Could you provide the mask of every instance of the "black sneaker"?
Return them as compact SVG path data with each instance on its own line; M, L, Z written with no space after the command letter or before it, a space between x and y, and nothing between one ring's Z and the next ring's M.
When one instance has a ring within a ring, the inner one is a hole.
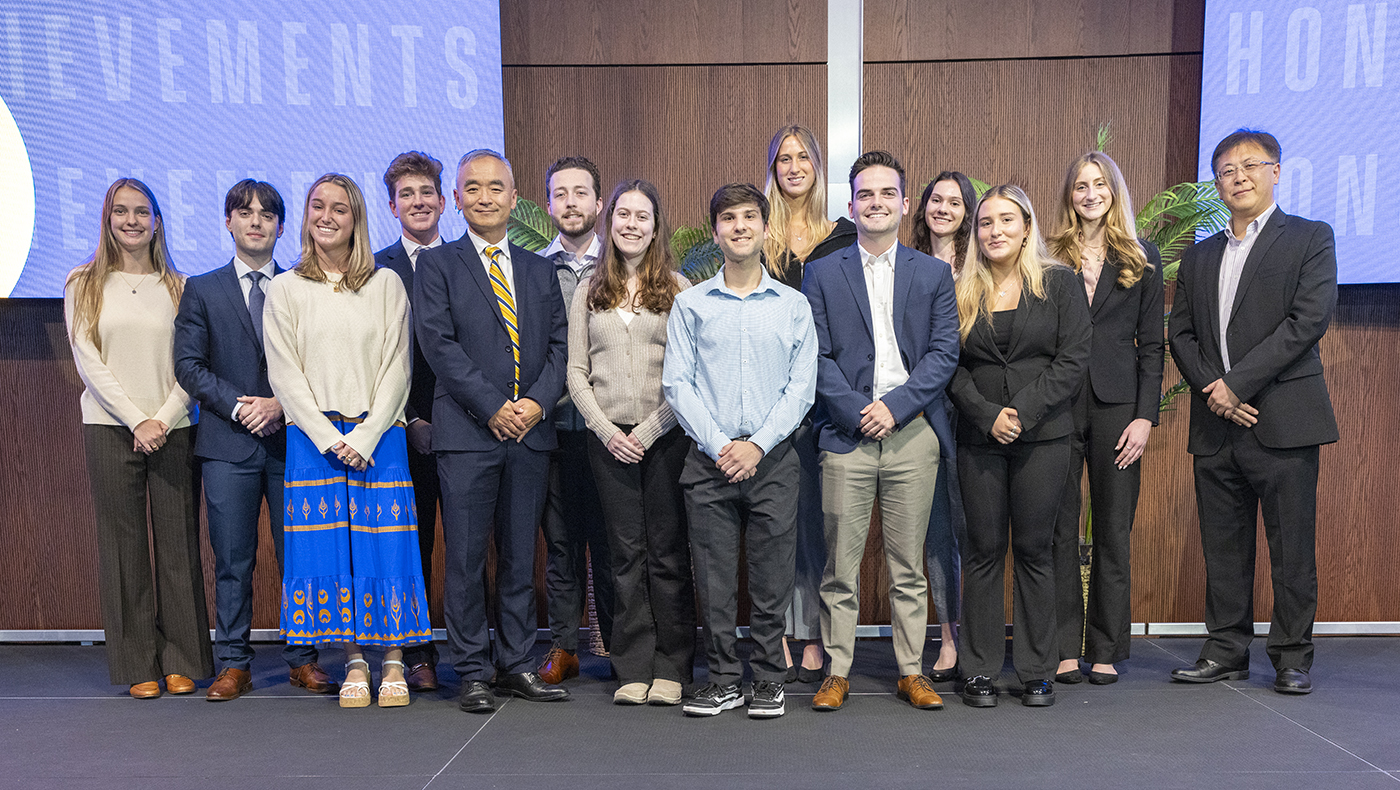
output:
M690 716L714 716L724 711L743 706L744 700L738 684L719 685L714 683L708 683L697 691L693 698L686 701L683 706L683 712Z
M748 717L753 718L770 718L782 716L785 712L784 697L784 684L776 681L753 681L753 693L748 706Z

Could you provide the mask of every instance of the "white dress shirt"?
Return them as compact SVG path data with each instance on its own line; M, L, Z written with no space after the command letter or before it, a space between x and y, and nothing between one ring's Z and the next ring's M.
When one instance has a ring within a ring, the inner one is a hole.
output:
M252 279L246 276L254 271L260 271L266 276L257 284L265 293L269 279L277 272L275 261L271 261L256 269L235 254L234 266L246 309L249 304L250 295L253 284ZM232 419L236 422L243 403L236 401L231 414Z
M481 238L469 229L468 234L485 269L489 275L492 259L483 252L488 247L497 247L501 252L496 261L502 272L513 299L515 298L516 291L513 279L513 267L511 262L508 238L503 238L499 243L493 244Z
M589 245L579 254L568 253L561 241L562 234L556 236L550 244L540 254L544 257L567 266L574 272L576 278L580 280L590 275L592 268L596 265L602 254L602 245L598 236L595 232L591 238Z
M1227 343L1228 329L1232 315L1233 305L1243 268L1262 228L1277 208L1276 203L1270 205L1265 211L1249 223L1242 239L1237 239L1227 224L1226 233L1227 244L1223 253L1219 276L1218 288L1220 347L1224 370L1229 373L1232 365Z
M908 380L908 373L903 364L898 347L893 318L894 263L898 244L896 243L877 255L872 254L862 245L858 245L870 305L875 353L875 365L873 386L875 399L881 398Z
M421 245L416 242L405 235L401 236L401 242L409 258L411 269L416 272L416 260L420 251L426 249L432 249L442 245L442 236L435 237L433 241L425 245Z

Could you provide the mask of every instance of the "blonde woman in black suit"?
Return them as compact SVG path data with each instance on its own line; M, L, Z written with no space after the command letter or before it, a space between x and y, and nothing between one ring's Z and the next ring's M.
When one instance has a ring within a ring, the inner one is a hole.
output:
M967 681L961 693L965 705L988 708L997 705L996 679L1004 659L1004 563L1009 541L1013 553L1015 582L1013 658L1025 706L1048 706L1054 703L1053 677L1056 664L1055 594L1052 546L1055 519L1070 461L1071 399L1081 384L1090 351L1091 327L1085 291L1072 270L1052 259L1041 237L1029 199L1019 187L1006 185L989 189L975 211L976 246L956 284L962 352L949 391L958 412L958 467L968 533L963 548L964 603L959 662Z
M1164 355L1163 288L1160 257L1154 245L1137 238L1131 200L1121 173L1114 161L1101 152L1090 152L1076 159L1067 170L1061 197L1057 229L1050 241L1051 253L1077 271L1090 305L1094 337L1084 383L1074 402L1075 431L1071 436L1071 462L1055 533L1055 561L1060 660L1056 680L1069 683L1081 682L1080 657L1090 663L1088 682L1103 686L1117 681L1116 663L1128 659L1130 639L1130 535L1139 493L1142 455L1152 427L1158 422ZM1080 482L1087 461L1092 519L1093 552L1086 609L1079 567Z

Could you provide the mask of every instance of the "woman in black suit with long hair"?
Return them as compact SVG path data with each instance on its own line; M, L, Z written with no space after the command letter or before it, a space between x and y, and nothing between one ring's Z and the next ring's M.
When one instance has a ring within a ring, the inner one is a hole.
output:
M1137 238L1131 200L1118 166L1105 154L1092 151L1076 159L1067 170L1059 207L1058 230L1049 241L1052 254L1076 270L1090 304L1094 336L1086 379L1074 402L1075 430L1071 437L1071 462L1055 533L1055 562L1060 661L1056 679L1075 684L1082 680L1080 657L1090 663L1088 682L1101 685L1117 682L1115 664L1129 657L1131 604L1130 579L1130 538L1139 492L1142 454L1152 428L1158 421L1164 358L1163 286L1160 257L1155 245ZM1086 460L1088 468L1093 551L1086 608L1079 569L1080 484Z
M1054 524L1070 462L1069 438L1074 426L1069 403L1082 381L1091 343L1091 325L1083 287L1071 269L1052 259L1041 237L1029 199L1019 187L1007 185L989 189L974 212L977 244L956 284L962 352L949 391L958 412L958 468L967 522L967 538L963 548L964 607L960 661L967 680L961 693L965 705L988 708L998 703L994 679L1004 660L1004 561L1009 541L1014 557L1014 664L1027 707L1054 704L1053 678L1056 663L1055 594L1052 547Z

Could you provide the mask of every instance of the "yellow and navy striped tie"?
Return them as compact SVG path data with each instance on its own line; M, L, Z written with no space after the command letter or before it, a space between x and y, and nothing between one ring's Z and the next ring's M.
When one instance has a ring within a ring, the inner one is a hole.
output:
M498 263L502 250L494 245L484 249L485 254L490 258L489 277L510 337L514 361L514 375L512 383L512 399L519 398L520 364L520 349L518 325L514 300L503 272Z

